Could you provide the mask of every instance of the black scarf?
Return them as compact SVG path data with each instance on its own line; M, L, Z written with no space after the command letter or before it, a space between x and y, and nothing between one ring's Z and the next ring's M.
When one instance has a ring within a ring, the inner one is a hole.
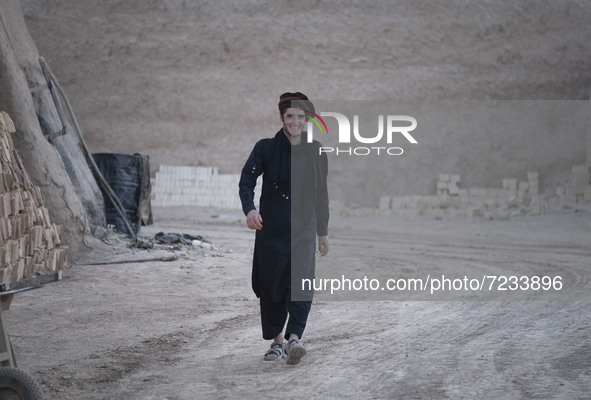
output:
M314 152L316 148L313 144L307 142L307 132L302 132L301 143L295 146L292 145L284 132L282 127L275 136L275 148L273 152L273 156L268 173L269 173L269 183L287 199L291 198L291 157L292 151L302 151L306 153L305 160L313 166L310 170L314 172L308 177L313 191L312 195L316 196L316 188L318 167L317 164L318 157Z

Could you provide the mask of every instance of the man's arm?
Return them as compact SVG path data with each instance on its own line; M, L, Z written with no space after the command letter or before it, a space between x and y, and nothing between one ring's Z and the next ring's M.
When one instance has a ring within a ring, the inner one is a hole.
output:
M259 141L254 147L249 156L242 170L239 185L239 194L241 201L243 211L246 216L246 223L249 228L258 230L262 229L262 218L256 208L254 202L254 190L256 186L257 178L264 172L264 150L262 141Z
M328 232L329 210L329 201L327 185L328 164L327 155L324 153L316 156L320 158L317 161L318 170L317 181L317 188L315 209L317 218L317 235L320 237L327 236Z
M261 230L263 226L262 227L263 220L261 216L257 210L253 209L254 210L249 211L246 217L246 223L248 228L257 230Z
M318 236L318 251L320 255L320 256L324 256L328 254L329 248L328 236Z
M328 232L329 210L329 201L327 185L328 161L326 154L323 153L317 156L321 158L318 161L318 179L316 205L317 223L318 247L318 251L321 256L328 254L329 249Z

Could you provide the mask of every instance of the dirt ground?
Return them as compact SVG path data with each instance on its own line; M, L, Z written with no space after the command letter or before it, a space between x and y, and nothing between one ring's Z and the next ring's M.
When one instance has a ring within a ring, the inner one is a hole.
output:
M32 373L51 399L186 399L278 398L291 399L591 399L591 347L588 340L591 322L588 299L556 301L512 301L510 296L498 296L492 301L445 301L435 296L434 301L390 300L386 296L363 302L351 293L334 302L324 292L317 295L304 339L310 351L297 367L261 360L268 343L261 338L257 300L250 288L250 263L254 236L238 211L175 207L154 209L155 224L142 228L141 237L153 237L158 231L201 235L213 243L213 247L186 246L175 250L143 250L127 247L125 240L114 236L111 247L94 251L67 270L62 280L17 295L5 316L20 368ZM542 266L546 274L575 276L577 284L588 285L590 215L576 212L506 221L393 216L382 218L332 216L330 229L331 253L318 263L319 274L340 266L346 271L362 247L368 247L391 267L392 276L404 270L418 278L423 265L451 276L463 276L470 265L478 272L509 274L518 263ZM119 262L175 257L174 261ZM359 265L357 273L370 275L376 271Z

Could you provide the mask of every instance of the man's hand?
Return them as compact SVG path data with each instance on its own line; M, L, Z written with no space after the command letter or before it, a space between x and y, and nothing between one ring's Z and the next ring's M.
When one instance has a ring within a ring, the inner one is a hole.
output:
M324 256L328 253L329 249L329 245L327 236L318 236L318 252L320 256Z
M254 210L249 211L246 217L246 223L248 228L257 230L261 230L263 226L262 225L263 220L261 216L257 210L253 209Z

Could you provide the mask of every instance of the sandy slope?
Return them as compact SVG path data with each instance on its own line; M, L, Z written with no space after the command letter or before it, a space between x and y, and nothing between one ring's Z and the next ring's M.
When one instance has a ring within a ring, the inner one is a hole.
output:
M294 2L286 0L210 1L124 1L64 0L57 2L22 0L26 20L35 43L68 93L93 152L112 151L149 154L155 169L159 164L219 166L223 172L238 172L248 152L243 146L277 131L276 103L280 92L301 90L313 99L381 100L478 99L588 99L591 86L589 44L591 8L586 0L468 1L389 1L333 0Z

